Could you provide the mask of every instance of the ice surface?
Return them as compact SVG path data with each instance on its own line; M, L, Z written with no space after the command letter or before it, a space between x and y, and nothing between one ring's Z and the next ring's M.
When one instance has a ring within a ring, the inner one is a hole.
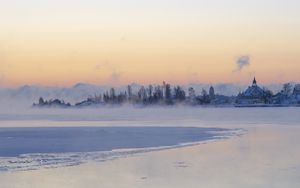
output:
M75 165L89 161L100 160L105 160L130 154L161 149L161 147L177 147L183 143L196 143L220 139L229 135L233 136L231 130L244 130L250 127L271 126L299 126L300 119L299 114L300 108L197 108L190 107L188 108L139 108L124 107L120 108L80 109L61 110L23 109L19 109L14 111L0 110L0 141L1 171L25 170ZM130 153L127 151L117 149L130 149Z
M0 187L29 188L57 188L116 187L162 188L169 187L180 188L184 187L239 188L255 187L260 188L270 187L279 188L298 188L300 184L300 165L299 161L300 151L296 144L300 142L300 108L180 108L124 108L87 109L83 110L22 110L0 111L0 127L6 128L32 127L32 129L40 127L69 127L73 129L75 125L81 129L85 127L146 127L185 127L226 129L247 129L246 133L239 137L230 137L231 139L221 139L226 135L237 135L223 130L211 140L161 147L155 147L132 149L119 149L111 151L91 152L47 153L23 154L18 157L2 157L1 162ZM214 135L215 131L208 131ZM180 147L189 145L193 147ZM207 144L197 144L211 142Z
M141 108L127 107L118 107L114 108L80 109L40 109L20 108L11 110L7 109L0 109L0 127L33 127L31 126L42 127L53 125L56 121L58 126L89 126L92 124L98 126L103 124L106 125L115 124L118 126L175 126L190 126L191 122L186 121L192 121L197 122L192 126L205 126L209 125L217 127L225 125L231 125L244 126L249 124L254 125L263 124L278 125L283 124L298 125L300 121L299 113L300 107L267 108L219 108L187 107L172 107L168 108L158 107Z
M80 164L89 161L100 161L133 154L138 153L195 144L201 142L227 138L240 133L240 130L213 128L198 128L162 127L59 127L54 127L40 128L0 128L0 171L32 170L42 168L53 168L63 166L71 166Z

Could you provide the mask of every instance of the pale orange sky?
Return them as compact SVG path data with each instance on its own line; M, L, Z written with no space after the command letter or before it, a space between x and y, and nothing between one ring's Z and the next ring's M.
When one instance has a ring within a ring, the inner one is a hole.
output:
M24 2L15 0L11 2L0 2L0 85L13 86L28 84L67 86L80 82L120 85L133 82L144 83L160 83L164 80L168 82L181 84L194 82L209 83L249 83L255 75L261 83L268 83L294 81L300 81L300 15L299 11L300 5L298 1L289 0L284 3L270 0L260 1L256 0L240 3L236 0L188 1L175 0L171 2L162 0L154 2L130 0L107 2L89 0L85 1L56 0L39 2L35 0L31 0ZM245 67L241 71L237 71L236 59L245 54L250 57L250 65Z

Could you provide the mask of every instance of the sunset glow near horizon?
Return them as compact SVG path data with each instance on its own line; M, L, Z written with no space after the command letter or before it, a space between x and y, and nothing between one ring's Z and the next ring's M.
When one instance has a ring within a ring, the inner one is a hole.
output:
M0 86L13 87L23 85L69 86L79 82L112 85L121 85L135 82L145 84L167 82L180 84L193 83L250 83L254 76L258 77L260 83L281 83L291 81L300 82L300 0L213 0L209 1L201 0L113 0L105 1L87 0L83 1L75 0L12 0L8 1L0 0ZM239 68L237 61L242 56L249 57L249 62Z

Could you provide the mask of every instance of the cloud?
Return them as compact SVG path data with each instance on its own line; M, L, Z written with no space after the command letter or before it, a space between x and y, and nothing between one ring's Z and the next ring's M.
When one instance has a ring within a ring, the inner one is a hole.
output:
M250 65L251 64L250 59L250 57L246 55L242 56L240 56L237 60L236 62L237 68L235 71L235 72L239 72L243 70L245 67Z

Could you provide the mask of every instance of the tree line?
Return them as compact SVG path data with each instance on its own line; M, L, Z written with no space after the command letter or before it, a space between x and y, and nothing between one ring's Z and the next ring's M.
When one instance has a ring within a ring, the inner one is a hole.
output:
M193 87L190 87L187 93L180 85L172 87L170 84L163 82L163 84L154 86L150 85L146 87L142 85L135 93L130 85L128 85L126 90L117 93L114 87L107 91L102 94L89 97L86 101L83 101L79 103L75 104L75 106L78 106L90 103L95 104L121 104L128 103L132 104L155 105L153 104L168 105L181 104L185 103L192 104L209 104L214 97L214 90L211 86L210 92L210 96L207 91L203 89L201 95L197 95Z
M228 105L237 104L237 101L243 98L241 93L236 96L228 96L216 94L213 86L210 87L208 91L204 89L199 93L197 94L194 88L190 87L186 90L182 87L178 85L176 86L172 86L164 81L162 85L154 85L142 86L134 91L131 85L128 85L125 90L117 92L115 88L110 89L101 94L97 94L89 97L85 100L72 105L61 100L57 99L47 101L40 97L38 104L33 104L33 106L42 107L81 107L97 105L121 105L125 104L140 105L165 105L165 106L178 104L187 105ZM274 95L271 91L266 88L263 88L263 93L261 96L261 101L266 104L272 104L295 103L300 104L300 94L300 85L298 84L293 87L293 85L289 83L283 85L283 87L281 91Z

